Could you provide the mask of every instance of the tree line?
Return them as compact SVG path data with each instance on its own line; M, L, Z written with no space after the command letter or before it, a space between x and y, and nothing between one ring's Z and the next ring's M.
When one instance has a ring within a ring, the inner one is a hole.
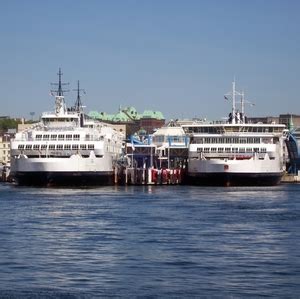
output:
M0 130L1 132L5 132L9 129L17 129L19 123L20 124L22 122L21 119L5 118L0 118ZM28 120L30 121L25 121L25 123L31 123L34 121Z

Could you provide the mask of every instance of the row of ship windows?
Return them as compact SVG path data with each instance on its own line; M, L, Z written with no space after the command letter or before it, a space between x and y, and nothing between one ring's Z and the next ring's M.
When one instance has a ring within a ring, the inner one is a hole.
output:
M273 132L277 133L281 133L283 129L282 127L270 127L252 126L254 127L246 126L241 129L239 126L229 126L225 127L221 126L222 127L184 127L184 130L188 133L201 133L218 134L224 132L224 131L229 132L243 132L264 133L271 133Z
M35 137L36 140L70 140L80 140L80 135L78 134L50 134L37 134ZM90 136L85 136L88 137Z
M19 150L48 150L46 149L53 150L80 150L78 149L84 150L88 149L89 150L94 150L94 144L87 144L89 145L83 144L79 144L81 145L75 144L56 144L58 145L52 144L48 144L50 145L44 144L40 144L42 145L36 144L31 144L23 145L25 144L21 144L17 146Z
M191 139L191 143L195 143L204 144L202 143L209 144L209 143L216 144L251 144L270 143L275 143L279 141L278 137L274 138L270 138L266 137L267 138L251 137L193 137L195 138Z
M264 148L220 148L222 147L216 148L211 148L205 147L203 148L197 148L197 152L200 153L200 152L207 153L225 153L255 153L253 152L260 153L266 153L268 149Z

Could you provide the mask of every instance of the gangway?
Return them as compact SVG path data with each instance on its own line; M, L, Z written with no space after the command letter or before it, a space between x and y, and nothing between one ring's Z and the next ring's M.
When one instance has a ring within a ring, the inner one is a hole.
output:
M288 172L292 173L296 173L297 171L300 167L300 161L298 147L298 143L296 138L293 134L293 132L290 132L287 136L286 141L286 145L290 161L290 166L288 170Z

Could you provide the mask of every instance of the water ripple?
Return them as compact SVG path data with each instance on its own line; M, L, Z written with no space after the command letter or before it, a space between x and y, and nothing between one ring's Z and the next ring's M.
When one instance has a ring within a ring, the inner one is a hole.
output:
M299 195L300 185L282 185L270 188L254 187L223 188L175 186L106 187L91 189L52 189L16 187L0 183L0 298L45 298L154 297L265 297L296 298L300 296L300 241L300 202Z

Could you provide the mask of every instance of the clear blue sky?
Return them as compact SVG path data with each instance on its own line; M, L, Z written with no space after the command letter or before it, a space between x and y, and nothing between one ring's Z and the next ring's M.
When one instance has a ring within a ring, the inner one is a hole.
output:
M139 112L149 109L162 111L166 118L199 117L218 119L229 114L230 104L224 100L223 95L230 90L232 79L236 77L237 89L244 90L248 99L257 105L245 108L249 116L277 115L281 113L300 113L300 0L253 0L249 1L215 0L146 0L93 0L53 0L49 1L31 0L2 0L0 14L1 53L0 60L1 115L30 117L29 112L34 111L37 117L41 112L53 109L54 99L49 96L50 82L57 82L58 67L62 68L64 81L70 83L70 89L76 88L78 78L87 92L83 99L87 112L93 110L115 113L119 106L135 106ZM72 106L76 97L75 92L66 94L67 103Z

